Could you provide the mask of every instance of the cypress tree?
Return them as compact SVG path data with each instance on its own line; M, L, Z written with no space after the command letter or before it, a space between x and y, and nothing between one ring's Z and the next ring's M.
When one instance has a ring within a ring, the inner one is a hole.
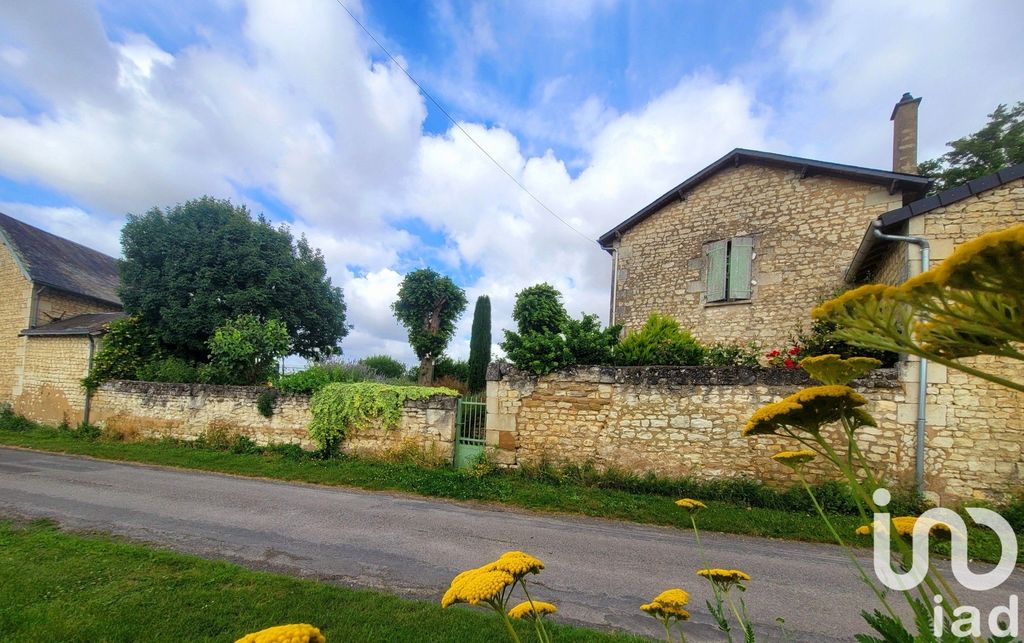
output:
M475 308L471 334L470 346L468 387L471 393L476 393L484 390L486 386L486 372L490 361L491 339L491 305L488 295L478 297Z

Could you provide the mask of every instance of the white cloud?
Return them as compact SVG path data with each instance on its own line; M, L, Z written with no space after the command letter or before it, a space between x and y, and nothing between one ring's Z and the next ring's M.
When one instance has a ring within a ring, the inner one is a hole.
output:
M221 33L208 24L194 30L211 36L178 52L165 51L143 34L108 35L96 11L79 2L50 19L51 2L0 5L0 75L25 91L0 97L0 176L37 183L69 196L79 207L53 208L15 202L0 204L5 212L115 255L122 215L208 193L252 204L254 189L284 204L295 217L290 227L323 251L335 283L344 287L353 330L343 343L347 359L385 351L411 364L416 360L389 308L408 265L426 257L458 273L481 275L467 287L468 306L450 353L465 358L475 296L491 295L495 344L510 322L514 293L544 280L563 290L569 312L607 313L610 263L607 254L554 219L504 175L459 131L424 134L425 101L398 68L375 61L377 54L344 13L332 2L251 0L239 33ZM1024 52L1015 32L1021 4L981 13L966 5L935 3L891 7L839 1L802 15L784 14L763 45L761 59L726 76L709 71L689 74L638 109L619 113L597 90L578 88L565 75L537 80L535 108L522 112L503 106L502 92L438 77L442 94L459 96L460 113L496 115L490 128L467 119L464 126L516 179L589 238L595 238L734 146L742 146L885 166L890 152L889 106L906 90L925 96L921 112L922 159L940 153L942 142L974 130L994 104L1024 97L1024 78L1016 68ZM458 35L467 75L480 57L504 46L502 29L478 5ZM530 3L523 8L527 25L546 20L564 38L576 37L570 29L610 3ZM445 236L441 247L427 247L397 222L416 217ZM569 141L581 156L563 159L536 141ZM38 101L48 106L42 114L32 112Z

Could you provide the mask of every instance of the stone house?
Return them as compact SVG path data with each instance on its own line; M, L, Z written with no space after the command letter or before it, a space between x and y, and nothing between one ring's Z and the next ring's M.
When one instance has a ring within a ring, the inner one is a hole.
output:
M673 316L704 342L757 342L768 348L785 348L797 328L810 326L809 310L841 289L861 283L900 283L921 270L920 246L884 238L885 234L923 238L930 245L930 266L948 257L959 244L984 233L1024 222L1024 165L1017 165L928 197L929 180L917 174L917 111L921 99L905 94L894 108L893 170L879 170L741 149L734 150L686 180L602 236L599 243L612 255L611 321L635 330L653 311ZM934 364L926 370L924 404L920 403L921 366L916 359L903 359L898 366L899 389L884 412L904 439L902 446L882 459L895 458L914 467L919 487L938 498L1003 497L1024 485L1024 395ZM1020 363L981 357L1005 375L1024 381Z
M77 423L87 417L88 397L79 382L87 374L100 336L109 322L124 315L118 294L119 271L116 259L72 241L57 236L0 213L0 332L0 404L10 404L17 412L41 421Z

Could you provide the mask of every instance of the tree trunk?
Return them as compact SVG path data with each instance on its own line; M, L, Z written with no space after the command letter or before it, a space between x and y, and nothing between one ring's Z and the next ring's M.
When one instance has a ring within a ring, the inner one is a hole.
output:
M430 386L433 384L434 362L435 360L433 356L422 358L420 366L418 379L417 383L422 386Z

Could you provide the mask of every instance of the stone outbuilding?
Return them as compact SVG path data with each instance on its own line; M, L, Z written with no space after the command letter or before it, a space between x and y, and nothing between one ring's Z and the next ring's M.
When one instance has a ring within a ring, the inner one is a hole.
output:
M9 404L17 412L37 420L75 424L86 418L88 398L80 380L87 374L100 337L108 323L124 315L118 294L119 272L117 259L0 213L0 327L0 404Z

